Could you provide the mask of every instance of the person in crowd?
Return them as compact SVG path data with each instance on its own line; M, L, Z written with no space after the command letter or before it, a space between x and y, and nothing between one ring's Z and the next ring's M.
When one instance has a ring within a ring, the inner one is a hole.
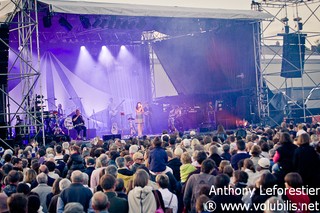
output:
M167 150L168 160L167 166L172 169L173 173L174 176L177 181L181 181L180 170L180 168L182 164L179 157L175 156L171 150Z
M230 161L231 157L230 150L230 145L228 144L223 144L222 146L223 154L222 152L221 157L223 160L227 160Z
M60 195L61 191L67 188L71 185L71 183L69 179L63 178L65 179L60 180L59 183L59 194L56 194L52 197L50 202L48 206L48 213L56 213L57 211L57 202Z
M46 204L48 208L49 206L49 205L53 197L54 196L60 194L60 191L59 184L62 179L62 177L61 179L60 177L56 179L52 187L52 191L47 195L46 200Z
M185 191L183 197L183 202L186 209L192 211L190 212L195 212L196 199L199 195L199 190L201 186L206 185L211 186L215 184L215 177L211 174L215 168L215 164L213 160L211 159L207 159L202 162L201 167L201 173L192 175L187 182L185 189Z
M48 167L44 164L42 165L40 165L38 171L38 173L44 173L46 174L48 179L47 184L47 185L52 187L55 180L55 179L49 176L48 177L49 172Z
M249 178L248 174L245 172L240 170L236 170L235 172L234 170L233 177L234 184L233 182L234 188L238 188L242 189L247 187L248 178Z
M306 130L305 129L304 130L305 126L304 124L300 124L297 126L297 130L298 130L296 134L296 137L298 137L303 134L307 134Z
M38 186L31 190L31 191L36 193L39 195L40 201L43 211L44 212L46 213L47 211L47 204L46 202L48 194L50 194L53 188L47 185L48 180L48 176L44 173L40 173L37 177Z
M18 171L23 171L22 164L22 160L23 159L19 158L16 157L12 159L12 163L13 167L12 169Z
M259 159L260 159L261 149L262 148L258 145L253 145L250 150L251 157L250 158L252 161L255 167L256 168L257 168Z
M91 190L83 186L83 175L81 171L77 170L72 172L71 176L71 180L72 184L61 192L57 203L57 213L61 213L64 212L65 208L68 203L77 202L81 204L82 205L85 212L92 212L91 202L92 194Z
M148 186L149 177L148 173L144 170L142 169L138 169L135 174L133 180L133 184L134 188L130 191L129 192L128 197L129 209L129 213L146 212L155 212L157 208L157 203L151 186Z
M297 146L293 143L289 133L285 132L284 132L280 134L279 144L280 144L276 149L276 150L275 154L273 158L273 162L277 164L278 171L279 175L279 176L283 177L280 179L283 179L286 174L294 171L293 159L294 153L297 148Z
M67 178L70 178L72 172L76 170L84 171L85 170L84 161L80 153L80 147L76 145L74 145L70 147L71 154L67 163L67 166L69 170L68 173Z
M156 176L156 183L158 184L160 193L161 193L165 207L166 208L172 209L172 211L173 213L177 213L178 209L178 201L177 196L168 190L169 182L169 177L163 174L161 174Z
M88 157L85 159L86 165L86 169L84 171L88 176L89 177L88 182L89 187L90 187L91 177L92 174L95 169L95 162L94 158L90 157Z
M16 193L18 182L19 184L19 177L20 179L18 171L14 170L11 170L7 176L7 178L8 184L3 188L3 192L9 197L13 194Z
M296 190L290 190L291 188L294 189L301 189L303 186L303 182L300 174L299 173L291 172L286 175L284 179L285 183L285 186L287 190L286 196L291 203L295 203L298 208L298 209L302 209L303 205L306 206L308 206L310 202L310 199L308 195L304 192L299 192ZM304 211L300 211L306 213L308 212L305 208Z
M116 181L116 185L115 190L117 194L117 197L122 198L126 200L128 199L126 192L126 188L124 187L124 183L123 179L119 178L117 178Z
M258 173L257 173L254 165L251 159L248 158L244 160L243 171L247 173L248 177L247 185L250 186L255 186L255 184L259 177Z
M133 160L134 162L131 166L131 170L134 174L138 168L143 165L144 157L143 159L143 154L141 152L137 152L133 154Z
M21 193L14 193L13 195L8 198L7 203L9 211L9 213L23 213L27 212L28 201L27 196Z
M168 159L168 157L166 151L161 147L162 143L162 142L159 137L155 137L152 143L153 143L153 148L150 152L149 159L148 158L149 167L150 171L155 173L160 172L162 172L166 170L166 166Z
M227 139L227 135L225 130L223 126L220 124L219 124L217 128L216 136L219 137L221 141L225 141Z
M197 169L191 164L192 162L191 156L186 152L184 152L181 157L181 161L182 165L180 167L180 171L181 183L184 184L186 182L189 175L191 173Z
M228 203L241 205L242 203L242 201L240 197L236 195L231 194L224 194L218 193L214 195L212 195L214 196L210 199L216 203L216 207L215 211L219 212L223 212L222 208L221 207L223 203ZM223 189L229 186L230 182L230 177L224 174L220 174L216 176L214 185L216 190ZM237 212L246 212L244 211L238 210Z
M250 158L250 156L245 150L246 146L245 145L245 141L241 140L238 140L236 143L237 149L237 153L231 157L231 162L232 166L236 171L238 168L238 162L243 159Z
M264 211L261 209L254 209L253 207L254 205L257 206L262 204L266 202L266 200L273 196L272 193L266 193L266 191L273 187L277 184L277 179L273 174L269 173L264 173L259 179L259 180L256 184L256 190L254 190L254 192L251 198L251 206L253 210L253 212L261 213Z
M211 147L210 145L209 152L209 158L210 158L214 161L216 165L220 165L220 163L222 160L222 159L219 154L219 150L217 146L216 145L212 145Z
M194 159L197 163L196 170L190 173L187 179L188 180L190 176L192 176L194 174L199 174L201 171L201 166L202 162L208 158L207 153L204 151L198 151ZM216 173L216 171L215 170L210 174L215 175ZM216 165L215 163L215 167L216 169Z
M109 205L110 204L108 199L107 195L106 195L102 192L97 192L93 195L92 200L92 208L94 209L95 213L108 213Z
M206 208L206 203L211 200L205 195L203 194L199 196L196 201L196 213L209 213Z
M293 160L293 166L294 170L300 174L302 178L304 186L312 187L316 188L320 186L319 184L320 174L320 167L318 166L313 166L316 165L320 165L320 159L314 148L309 144L310 142L310 136L307 134L301 134L298 138L297 143L299 147L294 151ZM311 197L312 200L315 197Z
M106 154L101 154L96 160L96 169L92 172L90 180L90 186L91 188L95 188L98 184L99 186L99 180L100 182L99 176L100 172L108 166L108 158Z
M57 179L60 177L57 173L55 173L56 166L55 162L51 161L48 161L44 164L47 166L49 173L48 171L48 176L56 180Z
M119 157L116 159L116 163L118 168L118 173L117 178L120 178L124 180L125 188L128 189L128 185L129 181L131 181L133 177L134 172L130 170L126 167L126 163L124 158L123 157Z
M26 171L26 173L24 177L24 182L28 184L31 190L37 186L38 184L36 180L36 178L37 174L35 170L32 169L28 169L30 170Z
M120 198L118 197L116 191L115 193L116 182L116 178L111 175L103 175L100 181L101 188L102 186L103 191L107 196L110 203L110 206L108 210L111 213L127 213L128 211L128 202L126 199Z
M26 212L31 213L36 213L43 212L39 195L36 193L32 193L32 192L28 195L27 199L28 197L28 211Z

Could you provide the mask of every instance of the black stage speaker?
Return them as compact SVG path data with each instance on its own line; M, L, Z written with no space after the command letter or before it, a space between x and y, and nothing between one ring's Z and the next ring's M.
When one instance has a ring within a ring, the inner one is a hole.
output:
M96 129L87 129L87 139L91 139L95 137L96 137ZM75 129L71 129L69 132L69 135L71 139L76 139L77 137L77 131ZM80 135L83 136L83 131L82 132L81 130Z
M251 120L250 119L250 101L248 96L239 96L236 101L236 105L237 117L241 119Z
M304 70L305 52L305 40L306 34L302 34L292 33L290 34L284 34L283 37L283 52L282 56L283 56L282 62L281 73L281 77L290 78L299 78L301 77Z
M103 135L102 139L103 137L103 141L107 141L113 139L111 140L117 139L121 139L121 134L113 134L109 135Z

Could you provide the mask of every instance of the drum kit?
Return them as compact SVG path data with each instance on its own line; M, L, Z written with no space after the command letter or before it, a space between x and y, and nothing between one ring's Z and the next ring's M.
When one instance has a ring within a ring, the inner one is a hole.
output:
M66 117L64 117L58 114L58 111L54 110L50 111L44 112L44 118L45 132L50 134L51 133L55 133L57 128L59 128L63 131L60 132L70 132L68 131L74 128L74 127L71 114Z

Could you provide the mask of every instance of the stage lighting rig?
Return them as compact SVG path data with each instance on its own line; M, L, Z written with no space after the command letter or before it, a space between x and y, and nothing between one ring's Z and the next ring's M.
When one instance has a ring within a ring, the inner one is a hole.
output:
M81 25L82 23L83 28L88 29L92 26L91 25L89 18L88 18L84 16L80 15L79 19L80 18Z
M59 24L67 30L70 31L74 28L73 27L64 17L61 17L59 20Z

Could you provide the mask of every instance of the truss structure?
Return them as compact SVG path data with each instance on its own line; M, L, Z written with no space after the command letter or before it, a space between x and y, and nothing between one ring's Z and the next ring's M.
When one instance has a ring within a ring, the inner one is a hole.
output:
M22 132L21 136L22 140L37 137L42 135L43 144L45 145L43 112L42 108L43 98L41 90L40 71L40 61L39 40L37 8L37 0L11 0L15 5L15 10L7 16L6 20L3 24L10 26L10 33L16 33L18 36L18 50L10 46L9 43L5 44L9 49L13 57L13 63L9 64L7 76L9 82L12 80L19 80L21 89L21 100L18 101L11 97L7 89L0 89L2 94L4 92L6 99L5 114L6 126L0 126L8 131L7 139L13 138L12 131L15 127L15 119L18 114L23 121L19 126ZM13 72L14 66L19 68L19 72ZM5 143L5 138L0 138L1 142ZM35 88L40 87L37 95ZM14 111L10 111L10 109L15 109Z
M311 109L310 102L313 92L317 91L320 85L320 67L316 65L320 60L320 55L315 47L319 41L320 35L319 27L320 23L319 10L320 12L320 0L265 0L263 1L252 1L251 8L257 10L267 13L274 17L270 20L266 20L261 23L260 29L253 29L254 34L260 33L255 42L255 49L257 80L257 87L258 113L262 123L271 123L275 125L281 124L271 114L271 105L275 96L270 96L269 89L274 93L282 95L286 102L284 108L277 110L283 111L284 119L290 119L292 116L292 111L287 109L292 107L303 112L300 117L305 123L308 117L312 117L314 112ZM281 72L281 62L288 60L283 56L282 45L284 35L292 33L299 35L299 58L304 60L300 67L296 67L301 73L301 78L285 78L280 76ZM304 35L306 48L305 55L301 55L303 46L300 37Z

